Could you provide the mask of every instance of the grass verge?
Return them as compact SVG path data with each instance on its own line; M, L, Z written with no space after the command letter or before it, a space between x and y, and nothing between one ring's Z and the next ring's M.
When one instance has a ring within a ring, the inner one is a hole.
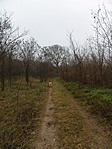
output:
M56 120L57 134L57 135L59 139L60 149L84 149L88 148L87 141L84 135L83 130L83 122L82 124L83 119L80 115L77 109L74 105L73 102L73 98L71 96L63 86L58 82L54 82L53 93L53 99L55 106L55 113L54 115Z
M107 125L111 132L112 130L112 89L104 88L92 88L86 85L82 86L78 86L80 85L78 83L70 82L69 83L67 82L61 81L67 89L69 91L70 91L75 98L76 99L80 101L82 105L85 105L86 110L90 111L93 114L98 116L99 118L99 122L103 124L107 124Z
M0 136L1 140L0 145L1 148L0 149L30 149L30 144L31 144L33 140L33 136L35 135L35 131L38 127L38 125L40 121L40 115L43 107L45 103L45 94L47 91L44 83L40 83L38 80L34 79L32 79L32 85L30 86L26 85L25 80L24 79L20 80L14 81L12 87L7 87L2 93L0 90L0 121L1 119L0 128Z

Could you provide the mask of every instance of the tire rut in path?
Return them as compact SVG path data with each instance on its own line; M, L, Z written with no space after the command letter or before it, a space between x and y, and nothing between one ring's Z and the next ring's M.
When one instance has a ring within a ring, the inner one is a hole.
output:
M88 140L87 141L90 146L89 148L94 149L112 149L112 138L110 132L103 126L101 126L96 117L87 112L83 107L82 109L82 105L81 107L78 102L74 100L72 100L73 103L79 112L80 114L83 118L83 133Z
M54 109L54 105L52 99L52 88L49 88L49 95L46 107L46 109L41 125L41 130L39 134L39 136L36 142L35 143L35 149L58 149L57 140L55 132L56 132L55 125L54 126L55 122L55 121L53 117Z

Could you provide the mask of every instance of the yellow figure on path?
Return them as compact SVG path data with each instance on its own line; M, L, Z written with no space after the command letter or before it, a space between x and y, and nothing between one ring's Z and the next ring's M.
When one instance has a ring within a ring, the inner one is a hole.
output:
M53 87L53 83L54 82L50 81L49 80L48 87Z

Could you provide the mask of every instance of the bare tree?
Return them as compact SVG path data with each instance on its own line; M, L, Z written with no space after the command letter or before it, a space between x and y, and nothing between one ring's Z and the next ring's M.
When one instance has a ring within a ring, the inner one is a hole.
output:
M87 39L87 42L85 46L81 47L79 47L77 43L73 40L73 32L68 34L69 39L70 43L70 48L73 54L73 59L69 65L65 65L63 68L63 75L66 79L70 81L71 80L80 82L81 84L86 83L88 83L93 86L94 85L101 85L99 86L107 85L107 81L109 86L112 86L110 82L112 81L112 36L112 13L107 10L106 9L104 5L101 9L100 7L97 12L92 13L92 14L94 21L93 27L95 32L95 36L92 37L92 36ZM108 79L109 77L109 81Z
M6 57L8 53L11 46L12 45L20 38L27 34L27 32L25 32L21 34L19 34L19 28L15 28L12 24L11 19L11 15L9 15L5 12L4 14L1 14L0 19L0 62L1 68L0 66L1 70L1 80L2 90L1 88L2 92L4 90L5 76L5 71L4 66L5 68L5 61L4 63L5 57L5 55Z
M56 69L57 77L59 75L60 67L63 62L63 60L64 62L66 58L65 55L66 52L65 47L63 47L58 45L55 45L51 46L42 48L42 51L44 58L45 56L45 60L51 62L52 64Z
M25 69L25 76L27 84L29 83L29 79L30 65L31 60L35 60L34 59L36 55L36 53L38 53L39 46L35 40L34 38L29 39L31 40L23 41L21 42L20 51L19 56L20 54L20 59L22 59L24 63Z
M107 10L106 9L104 5L101 9L100 7L97 12L93 13L92 13L94 20L94 25L93 25L95 32L95 48L97 53L98 61L99 73L100 85L103 85L103 79L104 81L103 76L104 76L103 73L103 69L105 62L106 64L106 59L111 59L112 55L111 53L112 49L112 22L111 17L112 19L111 13Z

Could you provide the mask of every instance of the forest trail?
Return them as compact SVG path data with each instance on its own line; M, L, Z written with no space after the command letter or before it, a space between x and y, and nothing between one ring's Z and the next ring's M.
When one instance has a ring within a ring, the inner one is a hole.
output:
M39 133L37 141L35 143L34 148L37 149L58 149L57 142L57 138L55 133L56 129L55 131L55 125L54 125L55 123L53 115L54 113L54 105L52 99L52 89L50 86L49 91L48 101L47 101L45 113L41 124L40 133Z
M42 122L41 126L41 130L39 134L39 136L35 143L35 149L112 149L112 140L110 132L106 130L106 128L102 126L98 123L96 118L85 110L69 93L59 82L55 82L53 88L49 88L49 95L46 107L46 109ZM76 136L75 133L76 132L72 132L72 128L70 128L71 130L70 132L67 132L69 129L68 122L69 121L72 121L70 123L74 123L74 127L76 127L76 124L77 118L73 117L72 120L68 119L68 121L65 120L64 123L65 123L63 126L63 119L66 119L65 115L63 114L61 115L64 115L64 118L60 118L59 122L58 124L58 119L56 122L56 117L55 119L56 114L60 116L62 111L65 112L63 109L64 103L61 103L64 101L61 100L65 99L65 102L69 102L70 106L70 108L68 107L69 110L68 111L73 109L76 114L78 113L80 118L81 118L81 124L77 124L82 126L82 128L78 127L80 128L77 127L76 131L77 131ZM60 138L60 132L62 127L62 130L64 126L67 126L68 127L66 132L64 130L63 133L63 137ZM64 93L60 96L58 91L60 91L60 90ZM62 104L63 106L58 108L58 104L56 103ZM71 141L70 143L70 140L67 140L67 136L68 134L68 138L72 140ZM72 138L69 138L69 134L70 136ZM72 143L71 142L74 142L74 144ZM58 125L62 124L61 125L61 126ZM73 137L72 135L74 133ZM56 88L55 86L56 84ZM52 99L53 97L53 101Z

